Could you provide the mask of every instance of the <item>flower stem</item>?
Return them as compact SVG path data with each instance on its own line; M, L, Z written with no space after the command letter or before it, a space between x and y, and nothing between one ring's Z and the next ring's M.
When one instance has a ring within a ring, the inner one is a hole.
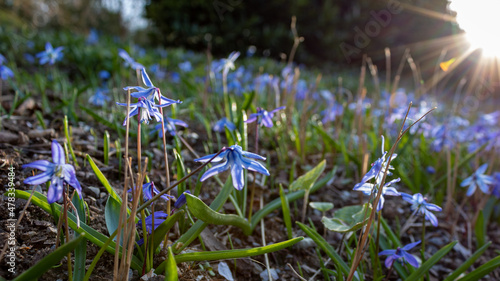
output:
M69 185L66 185L66 189L63 195L64 213L65 234L66 238L66 243L69 243L69 235L68 218L67 214L68 210L68 203ZM68 280L71 281L73 280L72 273L72 271L71 252L68 252L67 256L68 274Z
M248 221L251 221L253 210L253 206L255 191L255 185L256 177L257 173L254 173L254 175L252 183L250 199L250 204L249 208ZM258 154L259 154L259 124L256 124L256 128L255 145L255 153Z

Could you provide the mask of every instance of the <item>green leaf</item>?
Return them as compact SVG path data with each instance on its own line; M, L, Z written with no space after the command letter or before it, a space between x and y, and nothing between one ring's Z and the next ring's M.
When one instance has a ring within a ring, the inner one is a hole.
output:
M13 280L18 281L22 281L24 280L29 281L36 280L42 275L50 269L56 264L64 257L70 252L74 250L81 243L85 243L85 234L83 234L69 242L64 244L38 262Z
M250 235L252 231L249 222L243 218L236 215L230 214L221 214L213 210L209 207L200 199L190 194L185 193L188 209L196 217L206 223L217 225L232 225L238 227L242 229L245 235Z
M319 177L323 172L325 168L326 160L324 160L321 162L314 168L305 174L301 176L290 185L290 189L291 191L302 190L310 190Z
M169 231L180 218L184 216L185 213L184 210L179 210L176 212L171 216L170 216L163 222L154 230L154 236L153 241L154 239L153 249L157 249L163 240L168 231Z
M198 237L203 230L208 224L202 221L198 220L190 229L181 236L173 246L173 252L178 253L186 247L194 240ZM232 180L227 180L222 190L221 191L210 205L211 210L219 211L227 200L230 194L233 189Z
M357 205L344 207L336 211L333 218L323 217L321 220L325 227L332 231L337 232L343 233L347 232L356 231L362 227L368 220L369 216L368 215L372 209L371 204L365 204L362 206Z
M118 224L120 215L121 203L117 201L114 197L110 196L109 196L106 203L105 208L105 221L108 232L108 233L112 233L116 231L118 228ZM121 232L120 245L123 246L123 229Z
M458 268L443 281L453 281L455 280L473 264L484 252L484 251L493 243L489 242L488 243L484 245L479 249L470 257Z
M116 201L120 203L122 202L121 198L111 186L109 182L105 176L102 173L93 160L90 155L87 154L86 157L92 169L97 177L103 185L107 191L109 195L113 197Z
M165 281L177 281L178 279L178 270L176 261L171 248L172 247L168 247L168 257L166 267Z
M71 144L71 139L69 134L69 130L68 117L65 115L63 120L65 136L66 138L70 153L75 166L77 169L79 166L76 157Z
M104 163L105 165L109 165L109 160L110 142L110 137L108 132L107 129L104 133L103 145Z
M500 256L497 256L470 273L468 274L464 277L459 280L461 281L475 281L480 279L495 269L500 266Z
M299 222L296 222L299 227L318 245L318 247L322 249L332 260L339 268L342 273L346 276L348 276L350 269L333 247L319 234L312 228L306 225Z
M334 205L333 203L329 202L310 202L309 205L312 208L318 210L322 212L325 212L329 210L333 209Z
M218 251L194 252L176 255L175 258L176 263L188 262L193 261L210 261L215 260L234 259L266 254L290 247L303 239L303 237L298 237L293 239L261 247L245 249L226 250ZM166 266L166 262L161 263L155 271L157 274L164 271Z
M477 246L478 248L482 247L485 243L486 239L486 229L484 215L482 210L480 210L476 222L475 227L475 231Z
M423 277L432 267L434 265L446 255L454 246L457 242L458 241L454 241L442 248L438 251L430 258L404 280L407 281L416 281Z
M282 185L280 183L280 196L282 209L285 225L287 229L287 235L289 239L293 239L293 233L291 220L289 204L288 199L285 195L283 189Z
M75 249L75 263L73 276L73 280L78 281L84 280L85 272L86 259L87 243L80 243ZM85 202L75 193L72 199L72 202L76 209L81 223L87 223L86 217L85 206ZM78 238L81 234L75 233L75 238Z

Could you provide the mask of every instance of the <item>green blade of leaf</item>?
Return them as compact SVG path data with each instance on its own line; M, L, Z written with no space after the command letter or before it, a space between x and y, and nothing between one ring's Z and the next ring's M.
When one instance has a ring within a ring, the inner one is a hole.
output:
M232 225L238 227L243 230L245 235L250 235L252 231L250 225L248 221L239 216L231 214L221 214L213 210L209 207L200 199L190 194L185 193L187 204L189 210L194 216L208 224L221 225Z
M310 190L319 177L323 172L325 168L326 162L326 160L322 160L317 166L298 178L290 185L290 189L291 191L302 190Z
M458 268L445 279L444 281L453 281L455 280L473 264L484 252L484 251L493 243L489 242L488 243L484 245L479 249L470 257Z
M363 206L357 205L351 206L347 206L337 210L332 218L323 217L321 220L325 227L332 231L343 233L349 232L356 231L365 225L368 220L367 214L372 210L371 204L364 204Z
M296 222L299 227L322 249L333 261L339 268L346 277L349 273L350 269L333 247L319 234L313 229L299 222Z
M75 260L74 267L73 280L77 281L81 281L84 279L85 273L86 258L87 244L85 243L80 243L75 249ZM79 218L81 222L86 224L87 220L86 219L85 205L83 200L75 193L72 199L72 202L76 209L78 213ZM81 234L75 233L75 237L78 238Z
M157 249L163 240L168 231L169 231L180 218L184 216L184 210L179 210L176 212L171 216L170 216L155 229L154 233L153 244L154 248L152 249Z
M415 271L411 274L404 280L409 281L416 281L423 277L432 267L435 264L439 261L454 247L457 242L458 241L454 241L442 248L438 251Z
M198 220L190 229L181 236L173 246L173 252L178 253L186 247L194 240L198 237L203 230L208 224L202 221ZM221 191L210 205L210 208L215 211L219 211L227 200L233 188L232 182L229 178L225 184Z
M87 154L86 157L92 169L97 177L103 185L107 191L109 195L113 197L116 201L120 203L122 202L121 198L111 186L108 180L107 179L97 166L90 155Z
M475 233L477 245L478 248L482 247L485 243L486 239L486 229L484 215L482 210L480 210L476 221L475 227Z
M104 133L103 145L104 163L105 165L109 165L109 161L110 143L110 137L108 132L107 129Z
M497 256L470 273L468 274L464 277L459 280L462 281L476 281L482 278L489 273L495 269L500 266L500 256Z
M108 233L112 233L116 231L118 228L119 216L120 218L121 203L117 201L114 197L110 196L109 196L106 203L105 208L105 221L108 232ZM120 245L123 246L123 229L121 232Z
M165 281L177 281L178 279L178 273L177 264L171 248L170 246L168 249L168 257L166 267Z
M57 263L70 252L74 250L80 243L85 243L85 234L81 234L80 236L67 243L64 244L48 255L13 280L18 281L29 281L36 280L53 266Z
M282 185L280 183L280 196L282 209L283 215L284 220L287 231L287 235L289 239L293 239L293 233L291 220L289 204L288 200L284 193Z

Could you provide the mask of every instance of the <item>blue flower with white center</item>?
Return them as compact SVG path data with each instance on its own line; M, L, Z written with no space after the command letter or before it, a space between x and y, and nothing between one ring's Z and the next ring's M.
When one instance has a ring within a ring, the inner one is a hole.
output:
M151 134L158 133L159 138L162 138L162 132L161 125L164 124L165 133L169 133L172 136L176 136L176 130L175 126L189 127L188 126L188 124L182 120L174 119L167 117L166 118L166 122L165 124L165 120L161 123L160 124L156 124L154 129L151 132Z
M237 145L234 145L227 148L211 161L214 162L219 162L225 160L225 162L214 166L206 171L201 178L200 181L204 181L208 178L229 169L231 170L233 185L237 190L241 190L244 186L243 168L253 171L258 172L267 176L270 175L267 169L260 163L254 160L248 159L251 158L264 161L267 159L259 155L242 150L241 146ZM216 154L212 154L193 160L199 162L204 163L210 160Z
M355 190L360 186L372 179L375 178L377 184L380 184L381 181L387 165L386 157L387 153L384 149L384 145L385 141L384 137L382 135L382 144L381 149L382 153L382 157L378 159L373 163L372 162L372 167L363 177L360 183L356 184L354 187ZM387 176L391 176L393 174L389 171L394 169L393 166L389 166L388 169ZM394 153L392 156L391 161L395 159L398 155Z
M436 227L438 226L438 221L435 215L430 211L434 211L438 212L442 211L442 208L436 205L431 203L427 203L427 199L419 193L412 195L404 193L401 193L402 198L406 201L412 204L411 209L414 213L419 213L425 216L425 219L431 222L432 225Z
M22 168L34 168L43 171L43 173L28 178L24 180L24 184L34 185L38 185L46 182L50 180L51 182L47 196L47 200L49 204L53 203L59 200L62 196L64 188L63 183L66 183L75 188L81 198L82 198L81 187L75 175L75 170L73 166L65 163L65 155L62 147L56 140L52 140L52 153L53 163L46 160L37 160L32 163L23 165Z
M107 104L105 103L111 99L110 97L106 95L109 91L108 89L104 88L98 88L95 93L95 94L90 97L88 101L90 103L96 106L103 106Z
M144 201L148 201L152 199L155 195L160 193L160 191L155 187L154 182L149 182L151 183L147 183L143 184L143 190L142 194L143 194ZM162 195L160 197L169 202L170 198L174 198L173 196L166 194ZM131 193L133 189L129 189L128 192Z
M218 121L213 125L212 129L216 132L224 132L226 127L230 131L234 131L236 128L236 126L230 121L225 117L224 117Z
M124 121L122 125L126 125L127 119L138 114L140 110L140 115L139 122L149 124L149 121L153 118L150 116L154 116L157 122L163 121L163 117L159 111L156 107L159 105L155 105L149 100L141 98L137 103L130 104L130 111ZM127 103L117 103L115 104L127 107ZM138 109L142 108L142 110Z
M44 65L48 62L51 66L52 65L56 62L62 60L63 56L62 50L65 48L61 46L54 49L50 42L47 42L45 46L45 51L39 52L36 56L39 60L40 65Z
M124 61L126 67L130 67L135 70L144 68L145 67L141 64L136 62L125 50L121 49L119 49L118 54Z
M391 268L394 262L397 261L403 264L407 263L411 265L416 268L420 267L419 266L418 260L412 255L407 252L419 244L422 241L418 241L413 243L408 244L402 248L399 247L395 250L386 250L379 252L379 256L385 255L389 255L385 261L385 265L387 268Z
M490 191L489 186L493 184L495 182L494 181L493 177L483 174L487 171L488 164L484 164L478 168L471 176L467 178L461 183L461 187L465 187L468 186L468 190L466 194L468 197L472 195L475 191L478 186L484 194L490 194Z
M0 65L0 77L2 80L6 80L13 77L14 75L14 74L11 69L4 65Z
M154 229L155 229L162 223L166 220L168 216L169 215L162 211L156 211L158 212L154 212ZM146 229L150 235L153 229L153 214L152 214L145 218ZM142 222L140 220L137 224L138 228L142 226Z
M165 97L160 94L159 88L154 86L144 68L142 68L141 71L143 83L148 87L144 88L139 86L128 86L123 89L126 90L133 89L137 91L131 94L132 97L137 98L145 98L152 102L154 102L161 99L161 104L156 107L163 107L168 106L175 103L183 103L179 100L175 101L176 100L169 99Z
M282 110L286 108L285 106L281 106L269 112L261 108L257 108L257 113L250 114L249 118L244 122L246 123L250 123L256 121L257 121L257 124L266 126L267 127L273 127L273 123L272 118L274 117L274 113L280 110Z
M377 212L381 210L382 210L385 201L384 196L385 195L396 196L400 196L401 194L393 187L391 187L391 185L400 181L400 178L399 178L388 182L384 184L382 191L382 194L378 202L377 208ZM379 183L375 184L367 183L365 183L361 185L357 185L353 190L362 192L366 195L370 195L373 193L375 197L378 192L378 189Z

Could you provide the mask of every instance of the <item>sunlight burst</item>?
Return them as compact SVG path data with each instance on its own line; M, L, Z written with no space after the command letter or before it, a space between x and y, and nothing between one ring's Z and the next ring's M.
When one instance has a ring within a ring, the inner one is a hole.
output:
M487 56L500 56L500 36L498 33L499 19L500 1L496 0L479 0L475 1L465 0L452 0L450 7L453 10L457 12L457 21L459 25L466 33L466 37L471 44L473 48L478 48L483 50L483 54Z

